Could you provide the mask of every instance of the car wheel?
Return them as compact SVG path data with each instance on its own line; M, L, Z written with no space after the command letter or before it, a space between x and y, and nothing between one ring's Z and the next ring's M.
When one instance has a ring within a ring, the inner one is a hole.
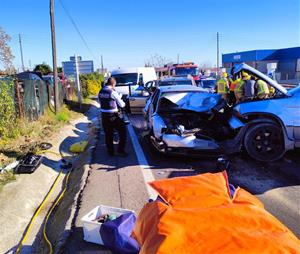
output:
M285 152L284 143L284 139L282 131L280 127L275 124L267 123L261 123L249 128L249 129L246 133L244 140L244 145L247 152L253 159L260 161L274 161L279 159L283 156Z

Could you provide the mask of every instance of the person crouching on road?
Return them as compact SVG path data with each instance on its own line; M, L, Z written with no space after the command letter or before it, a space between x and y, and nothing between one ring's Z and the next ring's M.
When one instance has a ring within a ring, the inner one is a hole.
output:
M222 78L217 81L217 93L221 95L222 98L226 100L228 99L229 85L228 78L227 80L228 75L225 71L222 75Z
M116 81L115 79L111 77L108 80L106 84L99 93L99 100L101 108L102 121L102 125L105 135L105 140L108 154L111 156L114 156L113 135L115 129L118 133L119 137L119 142L117 151L118 155L123 156L127 156L127 153L125 152L125 148L127 136L126 126L124 122L120 117L118 111L118 107L123 108L125 107L125 103L122 99L120 95L115 91Z

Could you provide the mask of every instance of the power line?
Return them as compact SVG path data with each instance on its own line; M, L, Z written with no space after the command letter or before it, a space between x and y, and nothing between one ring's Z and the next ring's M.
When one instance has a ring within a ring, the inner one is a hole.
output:
M91 55L94 59L95 60L97 61L97 59L88 45L88 44L84 37L80 31L76 23L72 17L70 13L64 4L62 0L59 0L60 3L68 17L75 29L85 46Z

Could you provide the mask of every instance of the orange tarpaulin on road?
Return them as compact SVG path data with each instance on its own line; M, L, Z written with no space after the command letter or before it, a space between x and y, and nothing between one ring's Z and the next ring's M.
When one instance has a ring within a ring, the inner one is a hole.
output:
M149 184L159 193L164 202L156 201L146 204L139 214L133 234L141 246L140 254L151 254L155 253L162 254L219 254L223 253L234 254L239 253L243 254L280 253L300 253L300 242L294 234L273 216L265 210L262 204L255 196L240 188L236 189L233 197L231 198L226 172L213 174L204 174L195 176L174 178L156 181Z

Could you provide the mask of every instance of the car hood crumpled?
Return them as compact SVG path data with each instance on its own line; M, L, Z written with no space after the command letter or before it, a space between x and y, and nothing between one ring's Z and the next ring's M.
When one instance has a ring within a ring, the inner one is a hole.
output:
M201 112L208 112L217 105L221 98L222 97L218 94L204 93L181 93L177 94L166 94L162 97L164 98L172 102L172 103L177 105L179 109L190 110L190 111Z

